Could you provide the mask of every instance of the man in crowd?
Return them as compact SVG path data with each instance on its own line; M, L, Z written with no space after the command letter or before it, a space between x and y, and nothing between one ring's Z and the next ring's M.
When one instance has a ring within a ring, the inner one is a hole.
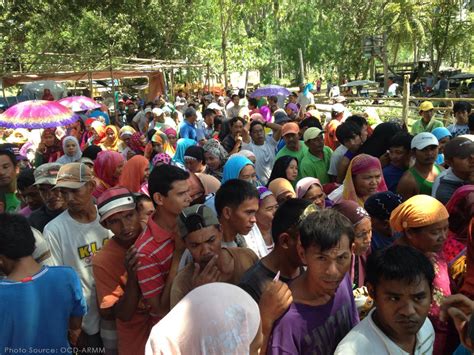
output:
M138 254L138 261L137 276L141 291L147 303L151 307L150 312L156 322L167 314L170 308L170 296L171 286L177 272L180 259L184 250L184 245L178 233L177 224L177 218L183 209L189 206L191 200L188 183L189 173L175 166L163 164L155 168L150 175L148 184L149 192L155 206L155 212L148 220L146 228L135 243Z
M428 317L432 300L433 282L435 275L432 263L422 252L410 247L397 245L379 251L369 256L366 268L366 276L369 293L375 304L375 308L371 310L367 317L351 330L339 344L336 350L335 355L358 354L432 354L435 335L433 327Z
M446 143L444 150L445 160L448 164L449 168L441 172L433 183L432 196L436 198L444 204L447 203L457 188L467 184L472 184L474 181L474 142L465 137L457 137Z
M224 183L217 192L215 198L215 206L217 215L222 228L222 241L221 245L225 247L246 247L247 245L243 236L248 234L252 229L256 223L256 219L255 215L259 206L259 195L257 189L250 183L243 180L233 179Z
M239 113L242 107L239 105L240 99L239 95L235 94L231 95L231 100L228 104L226 108L226 115L228 119L231 119L239 116Z
M411 142L413 138L410 134L403 132L398 132L390 139L389 148L389 153L390 163L383 168L383 173L386 184L389 191L396 192L400 180L409 166L411 153Z
M43 201L39 192L35 185L34 170L30 168L25 168L18 174L17 181L17 193L20 198L24 203L25 207L18 212L28 218L33 211L37 210L43 206Z
M184 119L182 123L181 124L179 131L179 137L182 138L187 138L195 140L197 140L197 133L195 125L195 123L197 119L197 114L195 109L190 107L185 110L184 115Z
M330 148L324 145L323 131L321 129L314 127L310 127L305 132L303 137L304 143L308 148L308 149L299 165L299 168L301 177L311 177L318 178L322 184L330 183L330 179L328 173L332 151Z
M225 282L235 284L239 282L242 276L258 259L257 255L251 250L247 248L229 247L222 247L222 231L218 219L212 210L204 205L197 204L184 209L178 218L178 226L180 234L184 241L186 247L191 253L193 261L178 273L173 282L171 293L171 309L175 306L185 295L195 288L207 283L216 282Z
M471 111L471 104L463 101L459 101L454 103L453 108L453 114L455 119L455 123L448 126L447 129L451 132L452 137L456 137L465 134L469 134L468 118Z
M299 230L301 244L297 245L299 255L307 268L303 274L291 283L290 287L293 297L293 302L287 312L275 324L268 347L268 354L332 354L341 340L359 321L357 310L352 292L352 286L348 272L351 264L351 246L354 239L354 232L350 221L333 209L326 209L321 211L309 214L301 223Z
M0 194L4 194L5 198L5 212L14 212L20 209L20 200L16 197L17 179L17 175L19 171L16 158L13 152L9 150L3 149L0 152Z
M216 116L215 110L207 108L203 111L202 120L199 120L196 122L197 140L202 146L206 141L213 137L214 129L214 120Z
M45 226L65 210L67 206L65 201L59 190L54 188L59 170L61 168L61 164L55 163L47 163L38 167L34 172L34 176L35 180L34 184L37 188L44 204L38 209L32 212L28 218L30 225L42 232Z
M133 245L142 230L134 196L130 191L122 187L113 187L102 193L98 200L98 209L100 217L100 222L104 227L112 232L113 236L108 242L93 258L93 272L96 283L97 297L100 315L106 319L114 319L117 328L118 348L118 354L143 353L150 332L153 325L150 315L143 302L136 272L138 265L137 250Z
M293 122L287 122L282 127L282 137L286 145L276 154L276 160L282 156L291 156L296 158L300 162L301 162L308 149L304 143L299 140L299 127L297 123Z
M266 184L270 176L275 159L275 150L281 136L281 126L275 123L257 120L255 120L245 126L242 132L242 150L250 150L255 154L256 158L255 168L258 176L262 183ZM265 127L269 127L273 131L273 135L265 135Z
M106 242L110 236L109 232L99 223L99 217L92 194L95 188L95 182L90 168L82 163L70 163L62 166L58 172L55 188L59 190L67 205L67 209L57 217L47 224L44 229L44 236L50 247L52 264L59 266L63 265L70 266L77 272L81 281L83 292L87 302L88 311L83 320L80 341L81 345L96 347L101 346L100 325L97 303L95 285L92 269L92 257Z
M331 113L331 120L326 126L325 137L324 144L330 148L334 151L340 143L337 141L336 132L337 127L342 123L344 115L345 108L342 104L338 103L333 105Z
M418 134L412 139L411 144L412 153L415 158L415 164L404 173L398 184L397 192L406 200L415 195L422 194L431 195L433 183L441 171L442 169L435 164L438 153L438 141L433 134L427 132L423 132Z
M437 120L433 118L434 114L434 107L432 103L428 101L425 101L419 105L419 113L422 118L414 122L411 128L411 133L416 136L418 133L427 132L432 132L436 128L444 126L442 122Z

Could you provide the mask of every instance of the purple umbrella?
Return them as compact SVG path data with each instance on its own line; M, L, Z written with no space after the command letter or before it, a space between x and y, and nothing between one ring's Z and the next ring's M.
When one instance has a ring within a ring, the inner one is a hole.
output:
M250 95L251 98L258 97L279 96L288 96L292 93L289 90L284 87L276 85L267 85L256 90L252 93Z

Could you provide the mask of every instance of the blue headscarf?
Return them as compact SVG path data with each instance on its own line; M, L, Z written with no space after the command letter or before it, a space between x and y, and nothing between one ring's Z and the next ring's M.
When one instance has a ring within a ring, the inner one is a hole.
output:
M444 138L450 136L448 137L452 137L452 135L450 131L447 128L443 127L439 127L437 128L436 128L431 132L437 139L439 141Z
M243 156L239 156L235 155L237 156L233 156L225 163L223 171L222 184L229 180L234 179L238 179L241 171L245 166L250 165L254 166L254 164L247 158Z
M195 140L187 138L182 138L177 141L177 144L176 151L172 160L176 163L178 163L184 166L185 162L184 161L184 156L185 152L188 147L196 145L197 142Z
M313 85L312 83L308 83L305 87L303 91L303 93L306 97L308 93L313 90Z

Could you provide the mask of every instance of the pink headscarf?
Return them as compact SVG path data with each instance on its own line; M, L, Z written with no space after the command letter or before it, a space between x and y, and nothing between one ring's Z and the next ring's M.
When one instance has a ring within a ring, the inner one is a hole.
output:
M299 180L296 186L296 190L297 198L303 198L306 194L310 188L311 186L316 185L320 187L323 192L323 188L322 185L319 180L319 179L312 177L306 177L300 180Z
M95 176L111 187L114 187L118 182L118 178L113 176L118 166L124 162L124 158L120 153L113 151L102 151L98 153L98 154L94 163L94 172Z
M129 159L125 164L119 179L119 185L128 189L132 192L136 193L140 192L141 185L145 182L145 175L144 173L146 168L149 167L149 161L144 157L140 155L136 155Z

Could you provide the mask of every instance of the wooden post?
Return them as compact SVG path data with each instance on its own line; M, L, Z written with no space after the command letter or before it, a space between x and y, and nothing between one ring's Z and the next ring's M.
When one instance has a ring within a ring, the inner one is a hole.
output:
M384 82L384 92L386 96L388 92L388 67L387 48L387 35L385 32L383 35L383 39L382 56L383 62Z
M208 90L208 92L211 92L210 87L210 65L211 64L207 63L206 68L207 68L206 77L206 83Z
M304 64L303 60L302 49L300 48L298 48L299 57L300 67L300 84L304 84L305 80L304 69Z
M247 68L245 78L244 90L246 96L247 93L248 79L249 74L249 70Z
M93 86L92 77L92 73L89 69L88 74L88 78L90 94L90 96L93 100Z
M173 67L171 67L170 76L170 101L171 99L173 103L174 101L174 71Z
M109 58L109 66L110 74L112 85L112 91L114 107L115 124L120 127L121 122L118 122L118 118L117 101L115 95L115 85L113 71L112 60L111 49L109 45L109 52L108 50Z
M410 76L409 74L405 74L404 76L403 89L403 95L402 108L403 106L402 113L402 119L406 126L408 127L408 115L409 109L410 89L410 84L409 80Z

